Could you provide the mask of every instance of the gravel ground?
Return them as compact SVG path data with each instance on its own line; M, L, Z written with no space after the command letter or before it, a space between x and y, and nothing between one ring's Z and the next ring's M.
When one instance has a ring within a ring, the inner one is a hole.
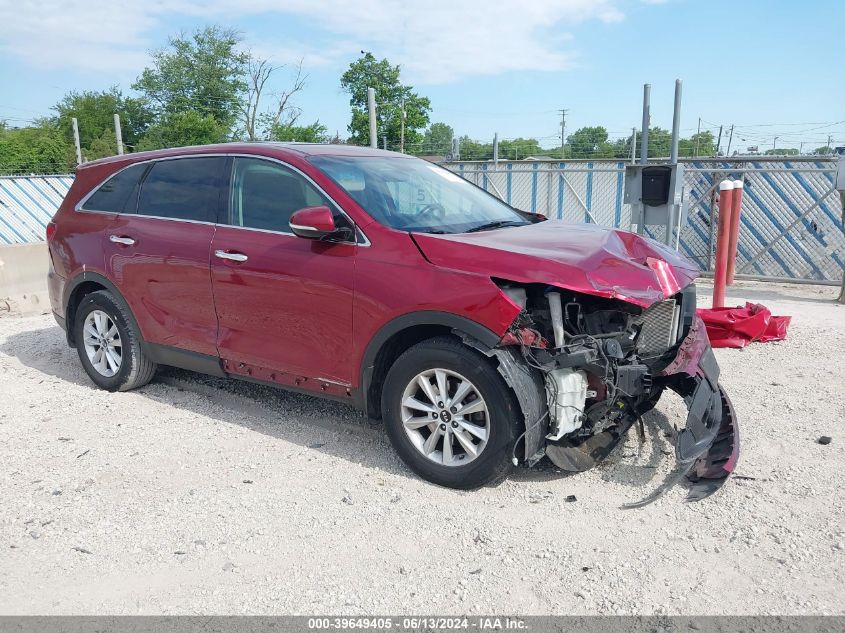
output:
M673 465L664 431L684 417L682 401L665 397L648 419L646 443L640 444L634 432L603 466L579 475L564 475L550 466L518 470L502 485L465 493L438 488L417 479L395 457L383 432L349 407L257 386L164 369L152 384L136 392L112 394L94 389L50 316L0 319L0 614L369 614L496 613L545 614L845 614L845 515L841 479L845 466L845 317L845 306L834 305L835 288L744 283L729 291L731 301L754 300L794 319L786 342L717 351L723 379L739 414L743 451L736 475L713 498L686 504L682 486L642 510L622 510L619 505L642 498L660 483ZM816 443L821 435L833 436L830 446Z

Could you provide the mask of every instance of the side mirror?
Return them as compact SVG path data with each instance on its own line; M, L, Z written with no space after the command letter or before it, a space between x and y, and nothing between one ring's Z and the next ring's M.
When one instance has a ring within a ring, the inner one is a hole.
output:
M314 239L319 239L328 236L336 231L336 226L334 221L333 214L329 207L325 206L320 206L316 207L309 207L301 209L293 213L290 218L289 223L291 229L294 234L300 237Z

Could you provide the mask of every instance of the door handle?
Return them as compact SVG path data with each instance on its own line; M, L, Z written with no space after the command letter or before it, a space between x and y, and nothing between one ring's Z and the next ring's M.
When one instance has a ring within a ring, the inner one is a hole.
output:
M115 235L111 235L109 239L111 242L126 245L134 245L137 241L130 237L128 237Z
M244 262L248 260L248 256L244 254L235 252L229 252L222 250L215 250L215 256L222 259L238 262Z

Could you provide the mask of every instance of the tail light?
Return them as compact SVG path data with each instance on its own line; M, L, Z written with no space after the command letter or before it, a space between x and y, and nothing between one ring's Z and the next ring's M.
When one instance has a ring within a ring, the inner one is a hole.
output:
M46 231L46 239L49 243L55 235L57 228L56 223L51 221L47 224Z

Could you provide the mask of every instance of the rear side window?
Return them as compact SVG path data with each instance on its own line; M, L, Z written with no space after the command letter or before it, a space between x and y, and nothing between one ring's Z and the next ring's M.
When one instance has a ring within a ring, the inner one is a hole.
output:
M199 157L164 160L154 163L142 184L138 204L138 214L173 219L216 222L218 209L225 184L224 175L226 161L225 157Z
M115 213L134 213L139 181L148 167L146 163L132 165L116 173L98 188L84 203L81 208L85 210Z

